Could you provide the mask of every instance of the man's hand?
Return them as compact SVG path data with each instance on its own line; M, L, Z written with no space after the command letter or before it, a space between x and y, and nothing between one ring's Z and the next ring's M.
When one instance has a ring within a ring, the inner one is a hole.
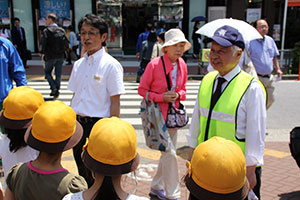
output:
M41 53L39 53L39 56L42 57L44 55Z
M136 57L139 58L140 57L140 53L138 53L140 52L136 53Z
M186 160L191 161L193 154L194 148L191 148L190 146L188 154L188 159Z
M276 74L279 76L281 76L283 73L280 68L276 70Z
M256 179L256 175L255 172L256 166L247 166L246 175L247 178L250 186L250 189L253 189L257 183Z

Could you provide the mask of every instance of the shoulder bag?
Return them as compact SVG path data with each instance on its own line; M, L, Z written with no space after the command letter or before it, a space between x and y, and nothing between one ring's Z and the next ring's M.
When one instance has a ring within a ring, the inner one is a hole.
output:
M172 145L171 139L169 135L165 121L160 109L159 105L152 100L153 101L148 101L148 96L150 91L148 91L144 100L141 102L140 113L142 121L143 130L146 142L146 144L149 148L165 152L165 151L169 151Z
M183 104L179 103L179 108L177 108L171 103L169 103L169 105L166 122L168 128L180 128L186 126L189 120L189 117L188 117L185 109ZM168 85L168 90L170 91L171 89L169 77L166 73L165 65L162 55L161 58L163 65L167 83Z

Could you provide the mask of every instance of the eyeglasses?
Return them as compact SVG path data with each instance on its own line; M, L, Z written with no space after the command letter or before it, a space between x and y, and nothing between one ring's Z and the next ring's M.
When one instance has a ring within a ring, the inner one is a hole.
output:
M84 36L83 37L87 35L90 37L93 37L100 33L101 32L88 32L82 31L84 32L80 32L80 36Z

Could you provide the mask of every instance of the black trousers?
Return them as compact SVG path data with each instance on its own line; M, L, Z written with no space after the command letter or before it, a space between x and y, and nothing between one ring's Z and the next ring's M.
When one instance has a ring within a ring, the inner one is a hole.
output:
M85 178L86 181L89 187L91 187L94 181L94 179L92 176L91 171L87 168L85 166L81 159L82 149L86 141L86 138L88 138L90 134L91 130L93 126L97 121L101 119L102 118L88 117L81 117L77 115L77 121L80 123L83 128L83 135L81 139L78 144L74 147L73 148L73 154L78 170L79 175L80 175Z
M255 173L256 175L257 184L256 185L253 189L253 191L258 198L260 199L260 192L261 182L261 178L262 168L260 167L256 167Z

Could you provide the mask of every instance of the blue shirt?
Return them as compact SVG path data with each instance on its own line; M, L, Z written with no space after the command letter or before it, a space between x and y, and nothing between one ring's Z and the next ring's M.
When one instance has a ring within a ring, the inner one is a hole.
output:
M137 41L136 48L136 53L139 53L141 49L142 45L142 42L146 40L147 40L148 36L150 32L151 31L146 30L148 31L144 31L146 32L140 34Z
M13 45L10 41L2 37L0 37L0 102L4 102L3 101L6 97L7 96L9 91L13 88L13 80L15 81L17 86L27 85L25 70L20 57L17 51Z
M273 60L275 56L279 56L280 55L276 45L273 39L269 36L265 35L263 39L258 39L250 41L248 49L250 54L251 59L258 74L265 75L271 74L273 70Z

